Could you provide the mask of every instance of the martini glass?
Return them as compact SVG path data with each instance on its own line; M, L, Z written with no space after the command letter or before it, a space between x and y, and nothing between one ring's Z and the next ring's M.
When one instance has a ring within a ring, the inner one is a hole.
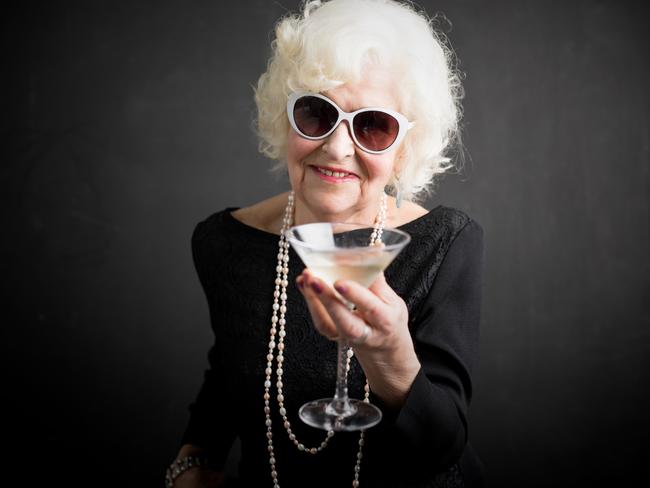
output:
M383 229L380 239L373 239L373 228L363 224L339 223L324 222L306 224L292 227L287 233L288 240L305 265L318 277L331 287L338 279L350 279L367 288L410 241L410 235L400 230L387 228ZM365 429L376 425L383 418L380 409L368 402L349 398L348 394L346 369L349 346L347 340L341 338L338 342L337 377L336 390L333 398L320 399L306 403L299 410L300 419L310 426L327 430L342 431L353 431ZM354 310L355 306L335 292L350 310Z

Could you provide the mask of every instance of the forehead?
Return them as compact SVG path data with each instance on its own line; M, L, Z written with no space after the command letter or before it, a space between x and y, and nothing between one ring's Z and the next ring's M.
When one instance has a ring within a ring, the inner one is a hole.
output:
M396 78L394 74L388 69L377 66L371 66L364 68L360 81L345 83L333 89L328 90L322 93L330 98L345 111L353 111L361 108L370 107L378 107L389 108L395 110L399 110L398 96Z

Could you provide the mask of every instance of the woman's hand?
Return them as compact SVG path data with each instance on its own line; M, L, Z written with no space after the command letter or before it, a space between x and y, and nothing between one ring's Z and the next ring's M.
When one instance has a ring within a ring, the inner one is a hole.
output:
M222 472L215 471L206 467L194 467L187 470L178 476L174 483L174 488L220 488L225 486L225 474ZM190 444L184 444L181 448L176 458L177 459L192 455L198 456L203 454L203 449L198 446Z
M404 402L415 377L420 368L408 327L408 311L404 302L387 283L382 273L368 289L351 280L340 280L334 283L334 288L346 300L355 304L356 310L350 311L329 286L305 269L297 279L297 284L306 300L314 325L318 332L330 340L347 339L354 349L355 354L366 374L371 390L389 406L399 408Z
M194 467L189 469L180 475L174 482L174 488L221 488L225 486L225 478L223 472L218 472L205 468Z

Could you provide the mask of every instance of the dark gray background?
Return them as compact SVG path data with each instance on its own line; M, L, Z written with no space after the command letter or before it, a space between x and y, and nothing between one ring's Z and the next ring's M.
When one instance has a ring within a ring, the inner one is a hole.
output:
M207 306L190 258L190 235L196 223L224 206L243 206L288 189L286 181L271 176L250 128L254 109L251 86L264 69L274 21L297 1L255 2L22 2L2 15L1 193L3 326L1 339L6 363L4 437L13 455L2 460L26 487L51 480L70 486L160 486L164 469L176 453L190 404L199 389L211 339ZM582 486L627 481L647 462L649 354L649 124L647 7L643 1L421 1L429 13L444 12L454 25L447 32L466 72L465 143L470 157L462 174L445 176L427 207L441 203L465 210L485 228L486 260L481 352L469 434L485 463L492 487Z

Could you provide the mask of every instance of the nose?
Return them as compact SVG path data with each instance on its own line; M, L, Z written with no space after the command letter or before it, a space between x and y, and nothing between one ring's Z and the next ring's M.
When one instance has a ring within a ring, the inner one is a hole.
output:
M347 121L341 121L338 127L326 138L322 148L333 160L342 160L353 155L355 151L355 145L350 132L350 128Z

